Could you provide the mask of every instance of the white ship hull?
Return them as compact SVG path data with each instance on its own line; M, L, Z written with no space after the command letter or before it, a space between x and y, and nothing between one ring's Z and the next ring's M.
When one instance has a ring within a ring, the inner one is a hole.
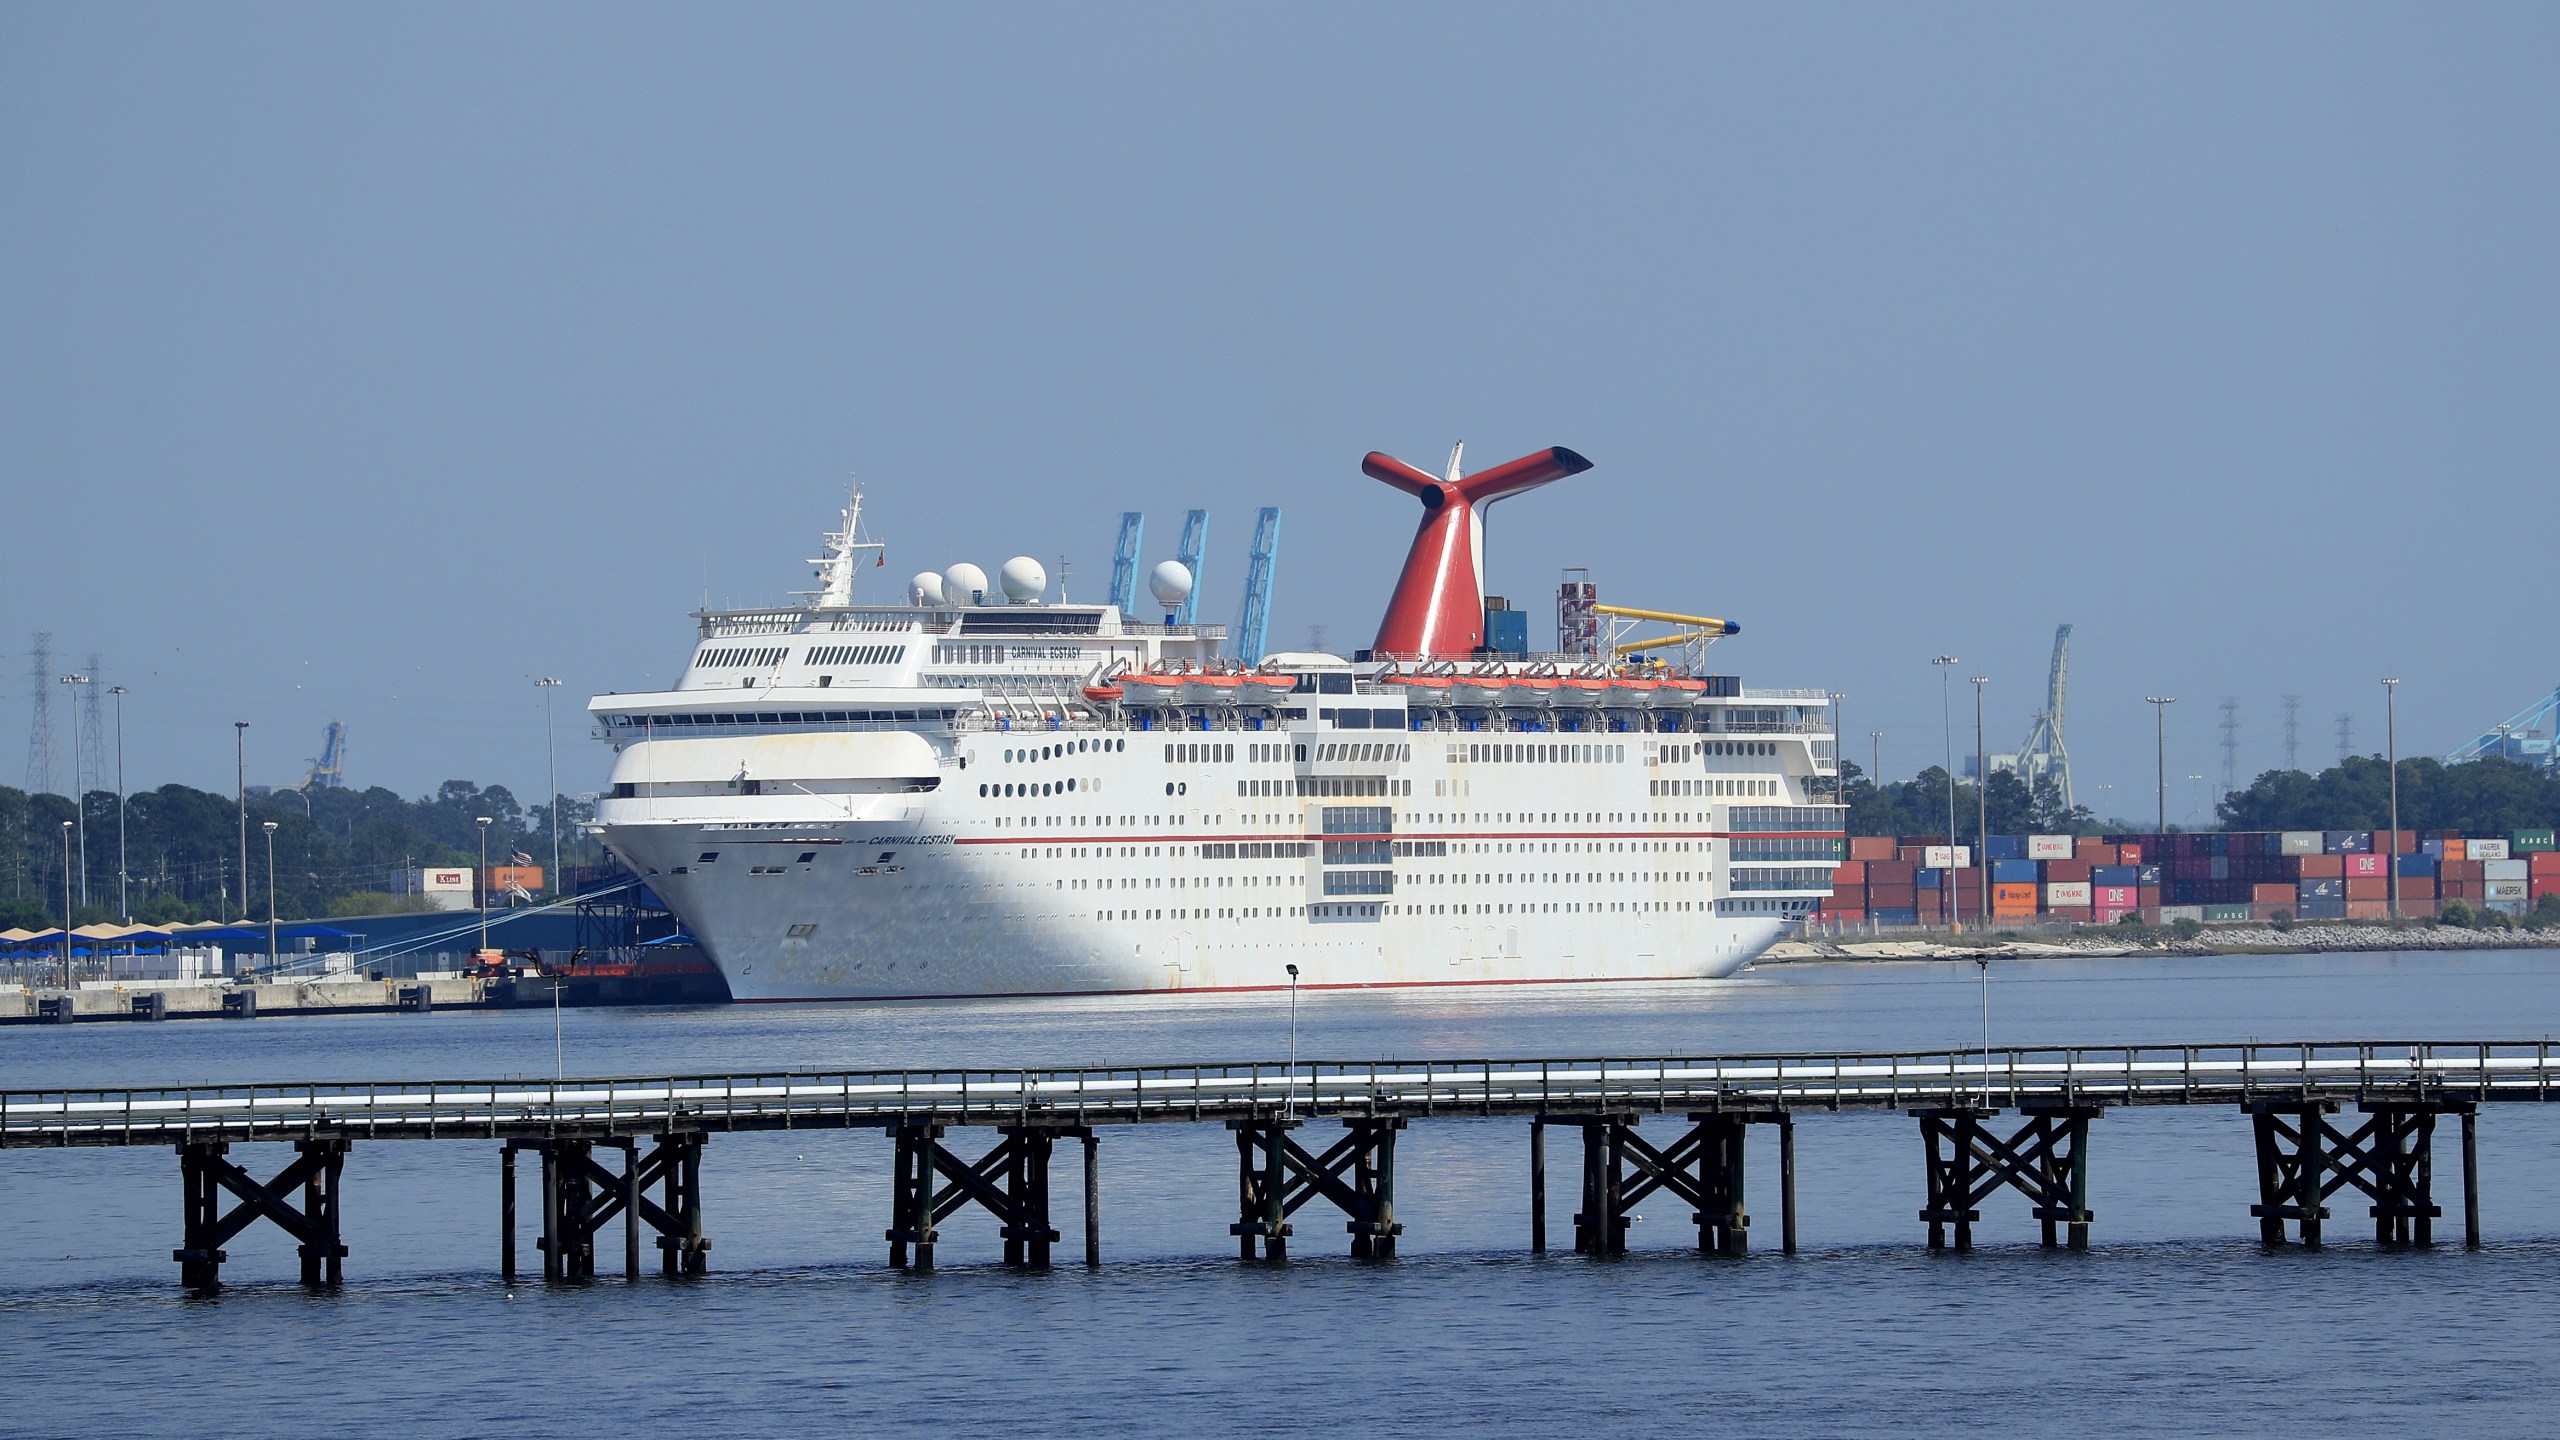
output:
M814 777L930 767L940 782L931 793L821 796L794 780L762 781L755 796L640 795L606 802L600 835L684 922L744 1002L1273 989L1290 984L1342 988L1720 978L1731 974L1785 934L1802 903L1733 897L1726 860L1734 805L1698 790L1788 787L1768 758L1710 770L1698 743L1645 735L1510 737L1499 753L1543 758L1466 761L1489 737L1420 732L1328 748L1396 761L1170 760L1172 755L1297 755L1293 732L1085 732L1083 744L1121 748L1043 760L1008 760L1065 737L984 732L956 736L927 762L915 735L732 742L718 753L754 756L745 767L772 777L787 746ZM1347 870L1324 832L1346 815L1386 817L1358 822L1377 859L1351 873L1388 877L1389 894L1326 894ZM679 773L680 759L631 748L616 773Z

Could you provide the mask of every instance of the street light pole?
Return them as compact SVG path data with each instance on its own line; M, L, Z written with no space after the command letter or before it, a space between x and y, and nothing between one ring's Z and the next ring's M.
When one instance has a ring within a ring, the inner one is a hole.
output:
M1870 778L1872 784L1881 787L1880 747L1882 730L1870 731L1871 747L1871 757Z
M1947 810L1947 844L1951 847L1955 842L1955 805L1956 791L1952 760L1951 696L1948 681L1953 666L1958 663L1956 656L1940 655L1933 658L1932 664L1940 669L1942 685L1942 723L1944 731ZM1952 929L1961 929L1954 920L1951 887L1942 881L1940 886L1942 918Z
M2384 677L2381 682L2386 690L2386 725L2388 756L2390 771L2390 842L2384 863L2389 880L2389 916L2396 923L2402 918L2398 856L2399 848L2398 778L2396 752L2396 688L2400 682L2397 677Z
M246 842L247 829L245 806L245 731L251 723L246 721L235 721L236 796L238 815L239 874L242 882L241 913L245 917L247 909L248 852Z
M1976 676L1971 679L1976 692L1977 770L1978 819L1977 826L1977 853L1973 856L1978 870L1979 902L1977 922L1987 927L1991 910L1987 858L1987 756L1984 737L1983 688L1987 683L1988 676ZM1985 1001L1987 1038L1987 959L1985 963ZM1986 1037L1986 1066L1988 1048Z
M1284 1090L1284 1116L1293 1110L1296 1061L1296 1040L1299 967L1293 963L1286 966L1290 989L1289 1034L1289 1081Z
M488 829L494 817L476 817L480 841L480 867L475 886L479 901L479 950L485 952L488 948L488 877L487 844Z
M78 839L79 900L84 908L89 902L89 893L86 854L86 824L85 785L81 763L84 757L82 744L75 743L73 799ZM94 686L94 676L82 673L71 673L59 677L59 682L66 685Z
M261 822L266 840L270 945L268 971L271 976L276 973L278 966L277 918L274 856L274 838L278 827L275 821Z
M2176 702L2176 697L2146 696L2146 702L2155 705L2156 733L2156 766L2157 833L2166 835L2165 804L2165 706Z
M121 714L121 701L127 688L119 685L111 687L109 692L114 701L115 719L116 774L118 803L118 842L119 913L123 924L130 925L132 921L129 900L126 824L127 799Z
M66 993L74 990L72 950L72 850L74 822L67 820L62 822L65 865L63 907L63 987Z
M546 751L551 796L550 802L551 859L550 892L555 895L561 893L559 805L553 715L553 692L564 682L556 677L545 677L534 682L543 689L546 724Z

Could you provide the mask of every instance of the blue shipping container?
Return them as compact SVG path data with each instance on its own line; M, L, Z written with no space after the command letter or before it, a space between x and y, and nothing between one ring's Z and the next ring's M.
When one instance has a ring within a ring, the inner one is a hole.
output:
M2299 898L2306 900L2328 900L2333 899L2343 901L2346 897L2344 879L2329 878L2325 879L2306 879L2298 882L2297 889Z
M1944 870L1936 868L1922 867L1915 871L1915 882L1917 887L1933 889L1940 888L1943 884Z
M2295 910L2297 918L2307 920L2341 920L2346 918L2346 902L2342 899L2332 900L2304 900L2297 903Z
M2374 849L2372 832L2324 832L2324 854L2357 854L2372 853Z
M2096 866L2092 868L2091 883L2100 886L2134 886L2139 884L2137 866Z
M2396 856L2397 871L2400 875L2406 877L2429 877L2438 874L2438 864L2436 857L2420 854Z
M2134 867L2137 877L2136 884L2143 886L2157 886L2163 883L2162 867L2157 864L2146 864Z
M1920 911L1915 909L1870 910L1870 919L1879 924L1894 926L1917 926L1920 922Z
M1992 860L1992 879L1995 884L2014 883L2040 883L2041 879L2038 862L2026 859L2011 858Z
M2026 857L2025 838L2018 836L1990 836L1986 843L1987 858L1994 861L2003 860L2022 859Z

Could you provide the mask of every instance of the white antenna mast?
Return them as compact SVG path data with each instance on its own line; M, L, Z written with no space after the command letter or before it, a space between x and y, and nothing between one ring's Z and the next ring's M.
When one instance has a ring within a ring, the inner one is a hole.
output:
M817 566L818 590L794 593L813 599L817 609L841 609L853 606L853 584L861 552L885 552L885 544L860 538L859 524L864 495L858 480L853 484L847 506L841 511L842 529L824 535L823 556L806 562Z

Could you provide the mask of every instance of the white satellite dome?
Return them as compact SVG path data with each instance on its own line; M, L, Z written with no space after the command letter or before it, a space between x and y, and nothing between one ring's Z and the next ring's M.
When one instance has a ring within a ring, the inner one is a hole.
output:
M1169 608L1178 607L1193 589L1193 578L1189 569L1178 561L1169 560L1159 563L1150 573L1149 590L1160 604Z
M939 606L944 604L944 577L934 572L919 572L910 579L910 596L912 603L928 606Z
M1048 578L1044 567L1031 556L1016 556L1006 561L1001 568L999 580L1007 599L1017 604L1036 603L1045 594Z
M973 563L962 562L947 568L942 577L946 604L966 605L983 603L988 581L984 571Z

